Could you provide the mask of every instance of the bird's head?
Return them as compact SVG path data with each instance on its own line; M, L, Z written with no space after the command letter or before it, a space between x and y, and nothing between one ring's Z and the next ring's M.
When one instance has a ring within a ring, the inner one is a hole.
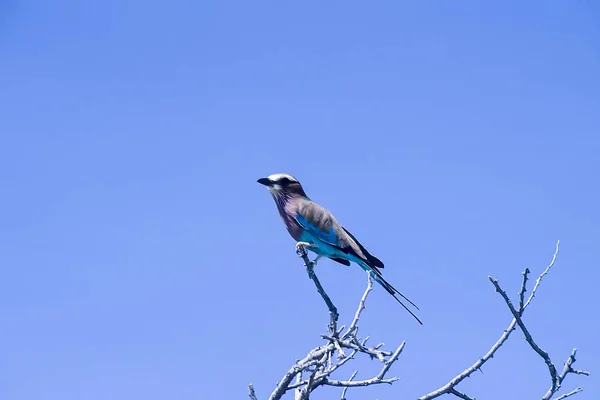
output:
M275 173L277 174L272 174L265 178L258 179L257 182L263 185L267 186L268 190L275 196L282 195L295 195L307 196L298 180L294 177L288 174L280 173Z

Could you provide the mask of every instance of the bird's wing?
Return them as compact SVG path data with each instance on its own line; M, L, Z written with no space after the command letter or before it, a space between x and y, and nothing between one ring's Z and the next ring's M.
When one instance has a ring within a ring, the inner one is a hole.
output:
M330 259L346 266L350 266L351 264L352 263L348 260L340 258L337 258L329 257Z
M339 224L330 212L310 200L306 200L299 203L295 217L296 221L306 230L313 234L318 239L338 249L344 253L353 255L361 259L365 264L371 268L371 276L389 292L421 325L422 323L419 319L395 294L398 294L418 309L416 305L384 279L379 269L384 267L383 263L378 259L370 254L351 233ZM332 258L336 261L346 265L350 263L340 258Z
M354 241L360 250L364 257L368 263L369 266L377 268L384 268L384 266L383 262L376 257L370 254L362 245L346 228L342 227L342 228L347 235Z
M299 204L295 217L297 222L306 230L323 242L337 248L344 253L354 255L368 263L370 259L365 250L348 231L339 224L330 212L312 201L306 200Z
M299 202L295 217L296 221L307 231L314 235L320 240L332 246L337 247L343 246L338 236L335 228L336 222L333 216L327 210L315 203L309 200Z

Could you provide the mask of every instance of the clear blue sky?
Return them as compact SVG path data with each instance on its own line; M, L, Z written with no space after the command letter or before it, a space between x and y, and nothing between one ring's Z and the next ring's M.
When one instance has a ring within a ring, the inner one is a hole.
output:
M487 351L512 318L486 277L491 274L515 297L524 267L538 274L550 260L557 239L562 240L560 257L525 316L531 330L559 367L574 346L579 349L578 367L594 371L592 378L569 376L564 389L585 386L579 400L600 398L600 320L598 309L600 218L600 7L592 2L446 2L264 2L29 1L6 0L0 3L0 269L0 398L4 400L137 399L245 399L247 382L253 382L263 400L293 361L318 344L327 322L327 312L305 273L268 193L255 179L278 171L298 176L310 196L327 208L386 264L385 276L419 305L425 326L420 326L378 287L370 298L361 331L393 347L406 339L405 353L389 374L402 377L394 386L351 390L348 399L412 399L440 386ZM460 387L472 396L489 399L540 398L549 385L547 368L517 332L492 362ZM341 319L347 322L365 285L363 271L323 260L317 271L341 312ZM315 399L338 398L337 390L323 390ZM365 377L376 366L362 361L357 363Z

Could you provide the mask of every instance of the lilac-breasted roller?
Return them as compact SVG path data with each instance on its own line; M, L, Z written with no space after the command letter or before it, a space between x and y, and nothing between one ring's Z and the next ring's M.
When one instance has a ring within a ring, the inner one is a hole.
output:
M281 217L289 233L297 242L297 246L303 245L309 250L317 254L314 264L320 257L326 257L344 265L348 266L353 262L357 264L364 270L370 273L373 279L382 286L421 324L421 320L395 295L397 294L406 300L418 310L416 305L384 279L380 270L384 268L384 264L377 258L369 253L364 247L348 230L341 226L331 213L310 199L306 194L298 180L289 174L278 173L260 179L256 182L267 186L274 199Z

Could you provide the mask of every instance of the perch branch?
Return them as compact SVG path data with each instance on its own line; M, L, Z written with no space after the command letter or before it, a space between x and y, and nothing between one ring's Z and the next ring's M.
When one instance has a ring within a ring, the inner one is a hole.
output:
M292 366L276 386L269 399L278 400L289 390L294 390L296 400L307 400L313 390L321 386L342 387L341 400L345 400L348 388L395 382L399 378L386 376L392 365L399 357L405 346L404 341L393 353L382 349L383 344L366 346L369 337L361 338L357 336L359 329L358 324L373 284L371 277L367 273L367 286L361 298L353 318L347 329L343 326L337 327L339 313L320 283L314 271L315 263L309 260L304 243L297 243L297 253L304 261L309 278L313 281L319 293L329 309L330 321L327 335L320 335L327 342L309 351L307 355ZM419 400L430 400L446 394L465 400L475 400L456 388L463 380L482 367L498 350L506 341L518 325L530 347L546 362L551 378L551 387L541 400L550 400L557 393L568 374L589 375L587 371L574 369L576 348L565 362L564 367L559 374L548 353L538 346L523 321L524 312L534 298L542 280L554 265L559 251L558 240L551 262L537 278L530 294L526 297L527 287L530 271L525 269L518 294L518 310L495 278L488 277L498 293L502 296L513 317L512 321L500 337L484 355L442 387L419 398ZM382 366L378 374L368 379L356 380L357 370L346 380L333 379L332 374L359 354L364 354L381 362ZM583 388L579 387L554 399L562 400L580 392ZM248 387L251 400L257 400L252 383Z
M327 306L329 311L330 317L329 331L332 336L337 336L337 323L339 316L337 309L323 288L318 278L314 272L314 265L308 257L308 254L304 245L298 245L296 249L297 253L303 260L309 277L314 283L316 287L318 292L321 296L325 302Z
M358 329L358 321L372 287L372 281L369 274L367 274L367 287L360 301L354 317L347 331L342 335L343 328L338 330L330 325L328 335L320 335L327 343L312 350L303 359L296 362L288 371L276 386L269 400L279 400L288 390L295 390L295 398L299 400L308 399L312 391L321 386L327 386L342 387L346 390L351 387L369 386L386 383L391 384L399 378L385 378L392 365L396 362L405 346L405 341L393 352L382 350L382 344L370 347L366 346L367 338L361 339L356 336ZM349 380L332 379L332 374L345 364L354 359L357 354L364 354L381 362L382 367L378 374L369 379L354 380L357 373L353 374ZM300 254L305 260L310 277L312 269L312 264L306 255ZM331 301L323 289L322 296L326 302ZM323 288L312 277L320 293ZM301 373L306 373L307 378L303 379ZM346 391L342 391L342 397L346 396ZM349 351L349 355L345 354L344 350ZM330 308L336 310L332 303Z

